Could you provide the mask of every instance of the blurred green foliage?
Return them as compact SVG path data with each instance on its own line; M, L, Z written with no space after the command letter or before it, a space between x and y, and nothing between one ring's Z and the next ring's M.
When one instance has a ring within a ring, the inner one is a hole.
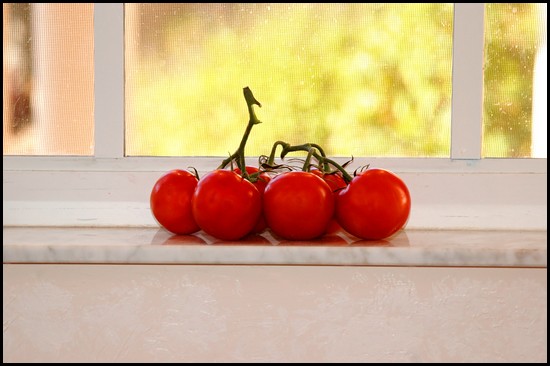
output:
M536 5L527 3L486 4L486 28L484 84L484 123L482 155L488 157L530 157L533 91L533 76L534 63L541 36L540 31L541 27Z
M450 150L450 131L453 4L139 4L134 12L133 34L127 36L126 99L126 155L191 156L226 156L237 148L248 119L242 88L249 86L263 106L256 113L263 123L254 127L245 152L250 156L268 154L274 141L283 140L293 144L316 142L331 156L395 156L448 157ZM492 61L486 70L486 131L490 136L484 141L496 141L484 150L498 156L511 145L528 155L530 142L529 123L519 123L513 138L505 134L508 122L517 123L519 117L503 104L507 120L499 109L503 92L524 120L530 117L530 100L516 101L530 91L531 75L520 67L517 58L533 57L535 37L530 38L528 50L524 39L517 51L509 31L498 33L507 38L504 42L489 37L488 54ZM534 32L527 19L532 7L528 4L513 4L521 13L522 32ZM506 28L512 20L494 13L489 18L489 28Z

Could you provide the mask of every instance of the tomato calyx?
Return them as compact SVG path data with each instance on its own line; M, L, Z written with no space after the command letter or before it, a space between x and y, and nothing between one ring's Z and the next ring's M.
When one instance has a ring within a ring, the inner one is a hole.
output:
M354 170L353 175L355 177L361 174L367 170L368 170L370 166L368 163L367 165L359 167L358 168Z

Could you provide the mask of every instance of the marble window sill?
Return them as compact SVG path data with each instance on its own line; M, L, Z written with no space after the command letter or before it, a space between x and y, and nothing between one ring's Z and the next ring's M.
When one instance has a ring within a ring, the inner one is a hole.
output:
M202 232L187 236L176 236L157 228L3 227L3 263L73 263L164 264L299 265L388 266L456 266L479 267L547 267L547 231L481 231L459 230L404 230L389 239L381 241L362 241L344 232L337 232L309 242L291 242L278 240L269 232L249 237L241 241L231 242L220 241Z

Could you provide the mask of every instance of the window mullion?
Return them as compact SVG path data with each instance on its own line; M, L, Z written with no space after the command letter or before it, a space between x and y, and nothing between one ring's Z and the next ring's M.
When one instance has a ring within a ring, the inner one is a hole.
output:
M124 31L123 3L95 3L94 10L94 67L95 87L94 91L95 103L94 109L95 141L94 155L98 158L120 158L124 156Z
M481 159L482 130L483 82L484 15L484 3L479 3L456 3L454 9L453 61L452 87L451 159Z

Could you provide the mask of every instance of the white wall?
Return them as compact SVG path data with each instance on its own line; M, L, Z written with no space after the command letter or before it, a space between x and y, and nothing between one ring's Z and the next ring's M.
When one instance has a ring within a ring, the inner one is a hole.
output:
M374 267L286 266L100 265L39 265L3 264L3 362L75 362L79 361L118 362L271 362L329 362L333 361L364 362L547 362L547 269L494 268Z

